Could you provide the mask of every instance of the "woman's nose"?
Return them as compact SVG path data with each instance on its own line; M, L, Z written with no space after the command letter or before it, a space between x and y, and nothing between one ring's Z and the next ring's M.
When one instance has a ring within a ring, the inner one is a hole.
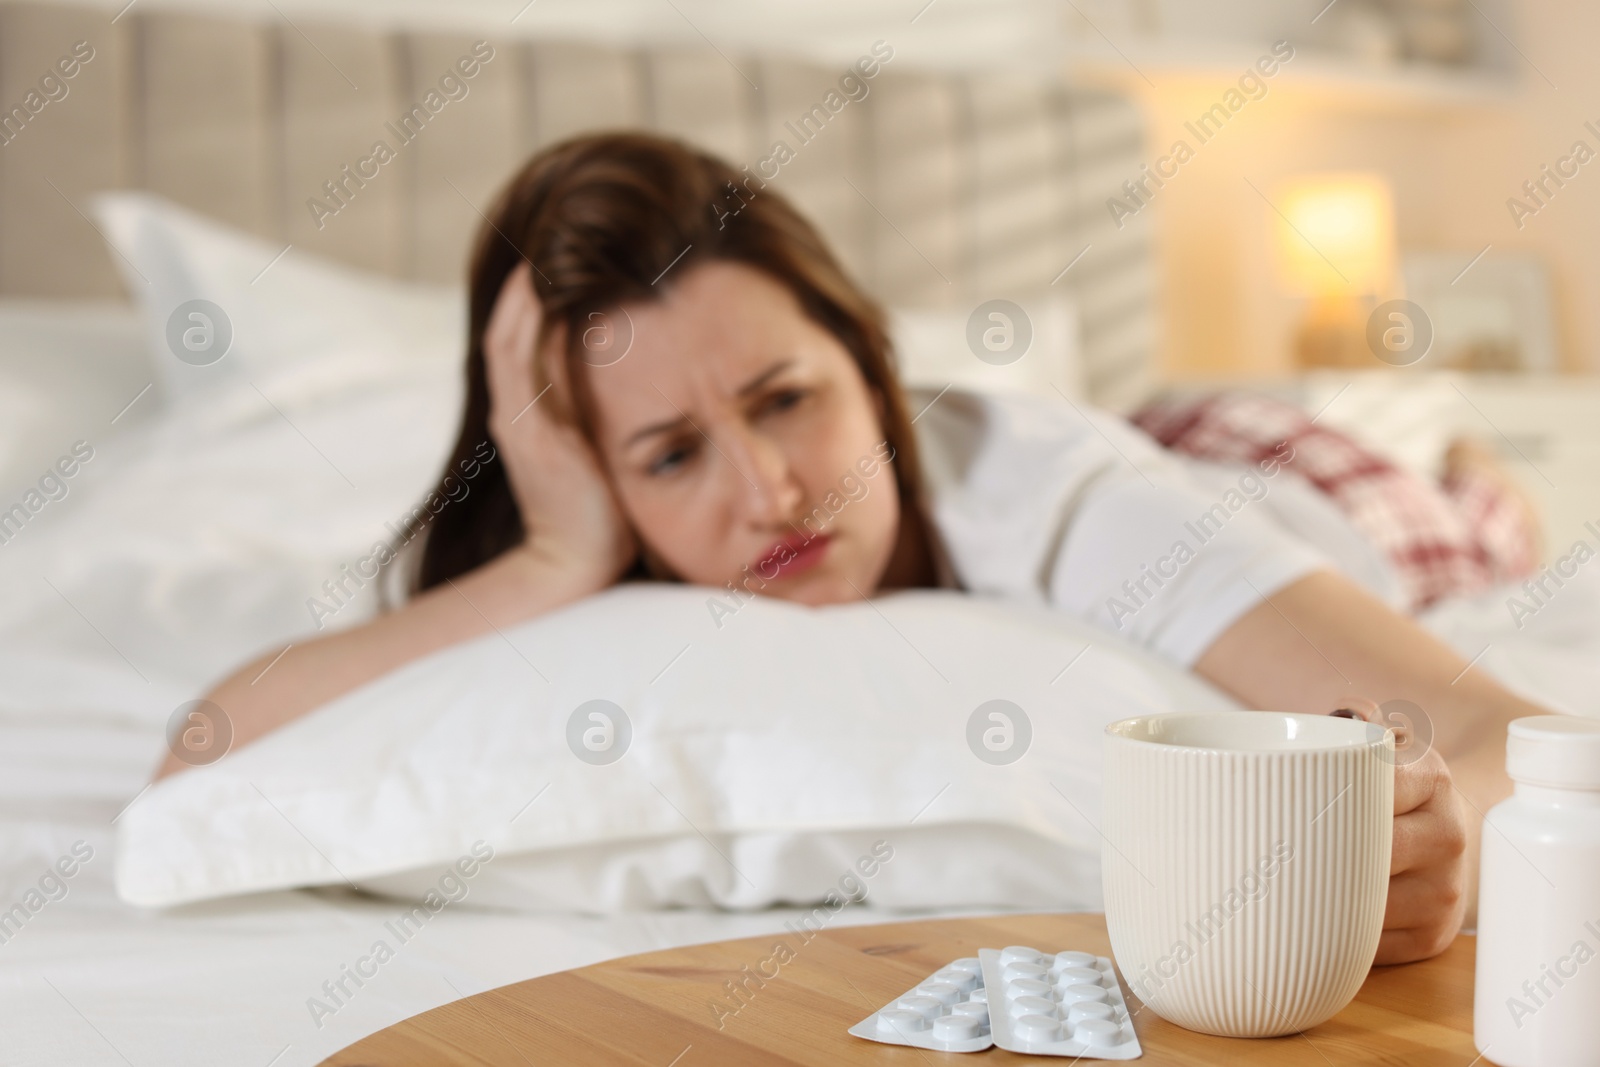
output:
M777 443L749 427L740 427L734 431L728 449L728 458L739 474L738 489L747 517L760 523L780 523L792 517L803 496L802 489L795 478L787 455Z

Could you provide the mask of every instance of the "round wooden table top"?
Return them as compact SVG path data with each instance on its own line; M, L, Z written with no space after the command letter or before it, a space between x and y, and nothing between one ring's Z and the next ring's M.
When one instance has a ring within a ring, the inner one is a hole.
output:
M860 1040L845 1031L950 961L987 948L1021 944L1051 951L1074 949L1112 956L1102 914L1044 914L934 920L825 929L804 941L795 932L699 945L630 956L501 987L427 1011L365 1038L324 1061L323 1067L532 1067L536 1065L628 1064L649 1067L812 1065L1031 1064L1047 1062L993 1048L977 1056L933 1052ZM1332 1019L1299 1035L1257 1040L1220 1038L1188 1031L1155 1016L1123 987L1143 1051L1141 1063L1200 1067L1389 1065L1457 1067L1480 1061L1471 1037L1475 938L1463 935L1444 953L1425 962L1373 969L1354 1001ZM777 976L767 980L744 977L777 966ZM735 1000L726 984L744 979L743 990Z

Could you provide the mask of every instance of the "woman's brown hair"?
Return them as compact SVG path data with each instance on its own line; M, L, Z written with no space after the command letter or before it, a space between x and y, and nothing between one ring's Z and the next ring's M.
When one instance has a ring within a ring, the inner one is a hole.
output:
M471 258L465 410L458 439L436 492L442 500L461 471L478 470L467 492L431 515L420 511L406 526L405 541L425 533L423 551L410 586L418 592L468 572L516 546L524 537L523 524L502 462L484 462L490 403L482 340L491 312L506 278L523 259L529 261L543 320L540 344L559 323L565 326L567 370L576 410L562 414L590 434L592 403L584 388L584 335L593 313L608 314L620 305L660 298L656 281L710 260L738 262L763 272L789 288L806 314L833 334L852 355L868 385L882 397L883 434L891 448L903 523L912 524L917 542L931 547L915 442L881 309L846 274L815 229L768 184L677 140L637 133L579 135L536 154L503 188L477 236ZM629 576L646 577L642 564Z

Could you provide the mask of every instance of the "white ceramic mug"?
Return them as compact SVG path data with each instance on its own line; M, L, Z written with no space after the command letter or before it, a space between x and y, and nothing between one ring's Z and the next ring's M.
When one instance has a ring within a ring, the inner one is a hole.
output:
M1245 711L1147 715L1113 723L1106 728L1101 831L1106 922L1116 961L1134 994L1161 1017L1192 1030L1231 1037L1272 1037L1305 1030L1335 1015L1355 996L1375 958L1386 901L1393 827L1394 735L1380 725L1340 717Z

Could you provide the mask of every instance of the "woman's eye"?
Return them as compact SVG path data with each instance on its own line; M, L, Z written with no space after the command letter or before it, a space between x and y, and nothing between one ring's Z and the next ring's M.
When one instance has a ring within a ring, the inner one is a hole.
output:
M762 414L787 411L798 405L806 395L805 390L798 388L781 389L770 395L763 404L761 410Z
M662 475L671 473L679 468L691 458L693 451L692 447L685 445L676 445L667 449L650 462L646 470L652 475Z

